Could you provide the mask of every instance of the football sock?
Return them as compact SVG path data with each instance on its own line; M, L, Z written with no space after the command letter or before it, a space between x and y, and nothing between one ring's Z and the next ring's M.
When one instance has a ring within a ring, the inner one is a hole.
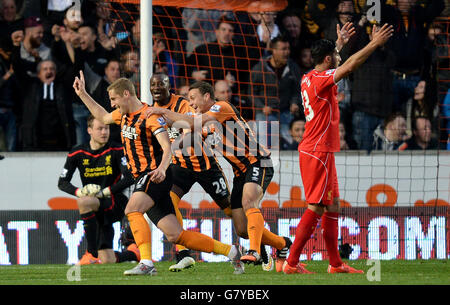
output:
M141 212L131 212L127 216L134 239L139 249L141 257L141 261L144 260L151 260L151 231L148 223Z
M178 205L181 199L180 198L177 194L171 191L170 194L171 199L175 210L176 217L178 221L182 226L183 223L183 219L180 211L179 210Z
M181 244L188 248L193 250L200 251L208 253L213 252L216 254L219 254L227 256L230 252L231 246L220 242L215 240L208 236L194 231L183 230L178 238L176 242L177 244Z
M298 264L300 255L306 243L310 238L315 229L320 218L320 215L309 209L306 209L296 229L295 239L289 251L289 255L287 259L288 264L293 267Z
M83 221L83 225L87 242L87 252L91 253L94 257L98 258L97 243L97 236L98 228L96 216L95 212L91 211L91 212L80 214L80 216Z
M280 250L286 246L286 242L284 238L273 233L265 228L264 227L261 240L261 244L268 245L269 245L279 250Z
M181 213L179 210L178 205L181 199L177 194L171 191L170 194L174 208L176 217L181 226L183 227L183 218ZM176 251L178 252L183 250L187 250L187 248L181 245L177 244L176 245Z
M154 262L150 259L142 259L141 258L140 263L142 263L148 266L154 266L153 263Z
M237 252L237 247L234 247L230 246L230 249L227 255L227 257L231 260L236 256Z
M180 244L190 249L204 252L208 252L208 253L213 251L214 247L213 239L207 236L200 233L186 230L183 230L180 235L176 241L176 244Z
M220 255L228 256L230 253L232 246L218 241L213 239L214 245L214 247L213 252L216 254L222 254Z
M248 235L250 243L250 250L254 250L260 254L260 249L261 241L263 233L264 225L264 219L261 212L258 208L251 208L246 211L247 223L247 227Z
M339 253L338 244L338 213L325 212L322 217L321 225L323 230L323 235L325 243L329 257L329 262L331 266L335 267L339 267L342 263Z

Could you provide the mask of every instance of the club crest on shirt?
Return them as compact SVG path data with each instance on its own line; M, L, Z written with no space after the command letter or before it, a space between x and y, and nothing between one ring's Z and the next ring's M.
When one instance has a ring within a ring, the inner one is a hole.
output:
M329 192L328 190L327 196L327 200L332 200L332 190L330 190Z

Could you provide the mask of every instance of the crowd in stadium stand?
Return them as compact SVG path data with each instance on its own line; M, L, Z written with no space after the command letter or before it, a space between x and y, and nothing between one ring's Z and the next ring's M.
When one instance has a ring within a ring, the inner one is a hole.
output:
M351 21L357 31L340 53L343 62L370 40L373 23L367 19L365 0L304 0L290 1L284 11L272 12L260 1L253 1L254 9L249 12L153 7L153 69L168 74L174 93L186 95L190 84L201 79L214 84L217 98L226 99L237 108L246 120L280 121L280 149L295 150L302 136L305 122L300 89L301 76L314 68L310 47L313 41L324 38L336 41L336 26ZM81 0L81 7L72 6L72 0L0 0L0 151L67 151L74 145L88 141L86 122L89 112L74 93L72 83L79 70L84 70L89 93L107 110L111 110L106 87L120 77L126 77L138 84L140 79L139 58L140 27L139 8L129 3L131 25L113 21L114 4L109 1ZM449 41L448 0L381 0L381 22L394 25L395 33L390 42L376 52L349 78L338 83L338 97L341 114L341 149L381 150L446 149L450 132ZM120 129L112 126L112 138L120 142ZM439 22L437 17L448 17Z

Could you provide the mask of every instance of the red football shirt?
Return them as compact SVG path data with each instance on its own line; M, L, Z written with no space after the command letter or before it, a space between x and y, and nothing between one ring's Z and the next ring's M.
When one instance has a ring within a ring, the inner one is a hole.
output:
M305 130L302 140L299 145L298 150L309 151L332 152L340 152L339 125L340 116L337 98L337 86L334 81L334 76L336 69L326 71L320 72L313 70L302 77L301 86L301 91L304 111L306 119Z

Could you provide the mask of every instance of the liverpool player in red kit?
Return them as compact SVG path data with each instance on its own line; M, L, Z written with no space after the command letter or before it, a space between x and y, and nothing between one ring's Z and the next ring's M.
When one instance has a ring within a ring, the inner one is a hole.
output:
M342 262L338 249L339 189L335 164L334 153L340 151L339 136L339 121L340 117L337 98L337 83L347 76L363 63L377 48L385 44L392 35L393 31L392 26L386 25L380 28L374 26L372 32L372 40L362 49L353 55L343 64L339 67L340 59L339 52L353 32L353 28L346 23L341 31L338 27L338 39L336 43L323 39L314 43L311 49L316 68L302 77L301 90L306 121L304 137L298 146L300 170L304 187L305 195L308 207L302 216L296 230L295 240L290 249L289 255L282 267L283 272L287 274L300 273L311 273L299 261L299 257L306 243L315 229L320 218L329 259L328 273L364 273L364 270L357 270Z

